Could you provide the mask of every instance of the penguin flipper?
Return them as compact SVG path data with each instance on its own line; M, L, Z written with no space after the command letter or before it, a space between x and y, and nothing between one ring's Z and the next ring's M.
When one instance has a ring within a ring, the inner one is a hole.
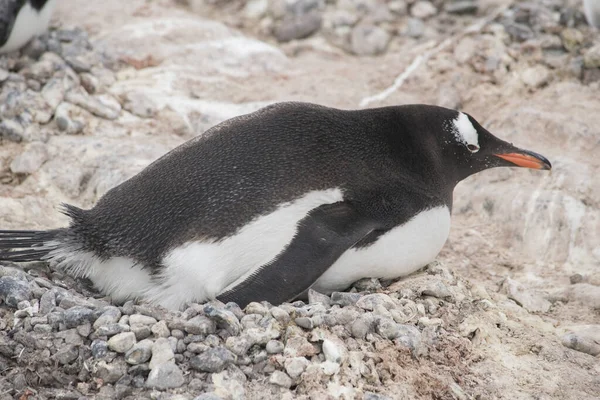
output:
M234 286L226 289L216 298L223 302L236 302L242 307L253 301L266 301L276 305L293 299L308 289L343 253L365 237L378 227L375 221L362 215L346 202L339 202L320 206L312 210L299 224L297 234L285 250L272 261Z

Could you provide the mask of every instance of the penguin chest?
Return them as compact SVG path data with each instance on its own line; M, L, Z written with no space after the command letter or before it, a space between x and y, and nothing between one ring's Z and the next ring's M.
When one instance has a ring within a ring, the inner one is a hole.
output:
M321 276L312 288L324 293L345 289L356 281L365 278L393 279L407 275L432 262L441 250L449 235L451 222L450 210L444 205L421 212L407 222L388 231L368 246L360 248L353 248L347 251Z

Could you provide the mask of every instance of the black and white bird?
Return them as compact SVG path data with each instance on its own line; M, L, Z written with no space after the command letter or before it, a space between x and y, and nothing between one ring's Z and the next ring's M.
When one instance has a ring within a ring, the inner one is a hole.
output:
M55 5L56 0L0 0L0 53L8 53L19 49L30 41L32 38L45 32L48 27Z
M471 175L492 167L522 167L546 170L552 167L546 158L498 139L466 113L429 105L407 105L358 110L342 110L306 103L285 102L225 121L163 156L136 175L106 193L90 211L66 205L64 211L71 219L70 227L44 231L0 231L0 259L18 262L46 260L74 275L89 278L97 288L117 302L135 298L176 310L186 303L211 300L234 301L243 306L252 301L268 301L276 305L296 298L311 288L324 293L345 289L363 277L393 279L412 273L434 260L449 236L454 185Z

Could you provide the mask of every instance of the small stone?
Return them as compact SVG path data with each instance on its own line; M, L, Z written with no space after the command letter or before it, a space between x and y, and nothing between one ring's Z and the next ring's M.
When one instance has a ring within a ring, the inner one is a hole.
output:
M543 298L535 295L525 289L520 283L509 278L506 278L502 285L502 288L509 298L513 300L522 307L531 312L546 312L551 308L551 303Z
M596 44L596 45L587 50L585 54L583 59L584 63L584 67L590 69L596 68L600 68L600 44Z
M194 398L193 400L222 400L224 399L216 394L217 393L211 392L206 392L208 393L204 393Z
M295 323L299 326L305 329L313 329L314 325L312 319L307 317L300 317L295 319Z
M85 113L83 109L70 103L64 102L57 107L54 116L54 118L59 129L70 135L74 135L80 133L85 127L87 123Z
M148 361L152 355L152 347L154 343L150 340L146 339L138 342L130 349L125 354L125 361L129 364L135 365L142 364Z
M588 329L583 329L565 334L562 338L562 344L567 347L577 351L583 352L595 356L600 355L600 325L592 325L586 328Z
M84 56L65 56L64 59L67 63L74 71L78 73L82 73L89 72L92 66L88 59Z
M135 335L131 332L124 332L115 335L108 340L108 345L109 349L118 353L124 353L131 349L136 342Z
M133 114L138 116L142 118L150 118L155 116L158 111L158 108L156 104L149 96L142 92L127 92L124 97L124 101L123 108Z
M125 324L113 323L114 324L109 324L98 327L94 333L98 336L112 336L120 333L129 332L130 330L130 326Z
M0 137L1 137L10 141L16 142L20 142L24 139L23 135L24 131L23 127L17 122L13 120L9 119L3 119L0 123Z
M227 338L225 345L232 353L238 356L242 356L246 354L251 346L254 344L248 337L248 336L243 334L240 336L232 336Z
M331 298L328 296L324 294L318 292L312 289L308 289L308 300L310 305L321 303L322 304L326 307L329 307L331 304Z
M73 328L86 322L94 322L94 311L88 308L77 306L69 309L64 312L64 322L67 328Z
M369 294L362 297L356 302L356 306L365 310L371 311L375 309L379 304L387 309L395 307L395 303L388 295L381 293L376 293L374 294Z
M431 296L442 299L447 298L453 296L449 290L443 282L439 281L435 282L430 284L424 288L420 290L422 296Z
M130 331L133 332L136 337L137 341L142 340L147 338L152 334L150 326L144 325L131 325L130 327Z
M9 72L6 70L2 68L0 68L0 82L3 82L7 80L9 76Z
M271 340L266 344L266 348L267 353L271 354L275 354L282 353L284 349L284 345L281 341L275 340Z
M271 375L269 379L269 383L285 388L290 388L292 384L293 383L291 378L285 373L281 371L277 370L271 374Z
M70 345L72 346L66 346L53 355L52 359L63 365L69 364L77 359L79 355L79 351L77 346Z
M223 309L215 307L210 303L205 305L204 310L206 315L210 317L215 319L219 327L225 328L230 335L234 336L238 336L242 328L240 323L236 316L230 311Z
M366 391L363 396L362 400L391 400L393 399L387 396L372 392Z
M151 331L154 335L155 337L160 338L168 338L170 335L170 331L167 326L166 322L163 319L155 324L151 327Z
M400 335L400 331L399 324L388 318L381 318L378 322L376 326L376 332L384 338L384 339L388 339L392 340L396 338Z
M64 98L69 102L81 107L82 108L99 117L111 120L117 119L120 115L121 107L117 101L109 97L101 95L96 95L90 96L81 88L69 91Z
M574 28L567 28L562 30L560 35L561 37L562 44L566 50L570 52L574 52L578 50L582 45L585 38L582 32Z
M521 76L523 82L528 86L532 88L539 88L546 85L550 80L551 74L548 68L542 65L535 65L537 66L527 68L523 72Z
M129 316L129 324L132 325L153 325L157 323L158 321L154 318L149 316L138 314L133 314Z
M350 306L355 305L358 300L363 296L357 293L343 292L333 292L331 296L331 303L342 306Z
M318 352L314 345L305 338L301 336L295 336L288 339L285 345L284 352L285 357L309 357L317 354Z
M16 174L31 174L37 171L48 159L48 152L45 144L39 142L30 143L26 148L25 151L18 156L14 158L10 165L11 171Z
M294 357L286 359L284 364L287 374L293 379L299 378L306 369L310 363L305 357Z
M324 354L327 361L333 362L339 364L343 363L347 357L347 351L342 341L338 339L338 340L325 339L323 342L322 349Z
M427 19L436 15L437 11L436 7L429 1L417 1L411 8L410 12L413 17L421 19Z
M371 318L365 316L361 316L354 321L351 325L351 332L353 337L359 339L364 339L368 333L372 331L373 324Z
M259 19L266 15L269 7L269 0L249 0L246 4L244 8L243 13L244 17L248 19Z
M478 6L476 0L467 0L463 1L453 1L446 4L444 10L450 14L456 14L461 15L470 14L474 14L478 11Z
M85 324L79 325L75 328L80 336L84 337L88 337L91 333L92 329L91 323L87 322Z
M379 27L374 25L368 25L358 25L353 28L350 38L352 51L357 55L366 56L371 56L383 53L387 48L390 39L390 35L386 31Z
M202 353L209 349L209 346L199 342L193 342L187 345L187 351L197 354Z
M152 358L149 365L150 369L154 369L158 365L170 362L174 360L175 355L170 343L166 338L159 338L153 343L152 348Z
M10 307L16 308L19 302L31 299L32 293L28 283L20 280L11 276L2 276L0 279L0 298Z
M320 367L325 375L332 376L338 373L340 369L340 365L336 363L327 360L320 364Z
M162 390L181 387L185 382L185 380L182 371L174 363L170 362L171 363L160 364L151 370L146 383L146 387Z
M406 347L414 351L417 351L420 345L421 341L421 333L418 328L413 325L401 324L397 326L399 334L394 342L401 344Z
M103 340L94 340L91 344L90 349L91 347L92 355L96 358L101 358L105 357L108 353L108 349L107 342Z
M184 327L185 331L192 334L199 335L206 335L211 334L216 332L216 323L211 319L204 316L198 315L185 322Z
M102 360L97 363L95 369L95 377L102 379L103 383L106 384L115 383L125 375L127 374L127 364L123 360L117 359L110 363L105 362L107 361Z
M217 348L212 348L197 356L190 358L189 364L191 368L204 372L217 373L222 371L229 365L235 361L235 356L228 350L222 347L215 347Z
M118 322L121 315L120 311L117 307L111 306L102 313L102 315L98 318L97 318L93 325L94 329L97 329L105 325L114 324Z
M283 309L279 307L272 307L270 311L271 315L279 322L283 324L287 324L291 319L289 313Z
M322 18L319 12L315 10L305 14L294 16L289 16L283 19L274 29L274 35L279 42L288 42L292 40L301 39L308 37L320 29L322 22Z
M419 38L423 36L425 32L425 25L423 21L417 18L408 18L407 21L405 30L403 32L404 35L414 38Z
M45 315L52 311L56 306L55 293L54 291L48 290L41 296L39 304L39 314L41 315Z
M39 333L49 333L53 331L53 329L51 325L47 324L38 324L33 327L33 331Z

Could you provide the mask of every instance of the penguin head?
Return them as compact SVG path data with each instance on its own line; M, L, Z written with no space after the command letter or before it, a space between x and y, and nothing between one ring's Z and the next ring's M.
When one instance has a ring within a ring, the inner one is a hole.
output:
M497 167L518 167L542 170L551 170L551 164L547 158L532 151L519 148L510 143L502 140L492 134L480 125L473 117L466 113L454 110L444 110L442 121L442 153L446 166L456 171L456 178L458 182L471 175L484 170Z

